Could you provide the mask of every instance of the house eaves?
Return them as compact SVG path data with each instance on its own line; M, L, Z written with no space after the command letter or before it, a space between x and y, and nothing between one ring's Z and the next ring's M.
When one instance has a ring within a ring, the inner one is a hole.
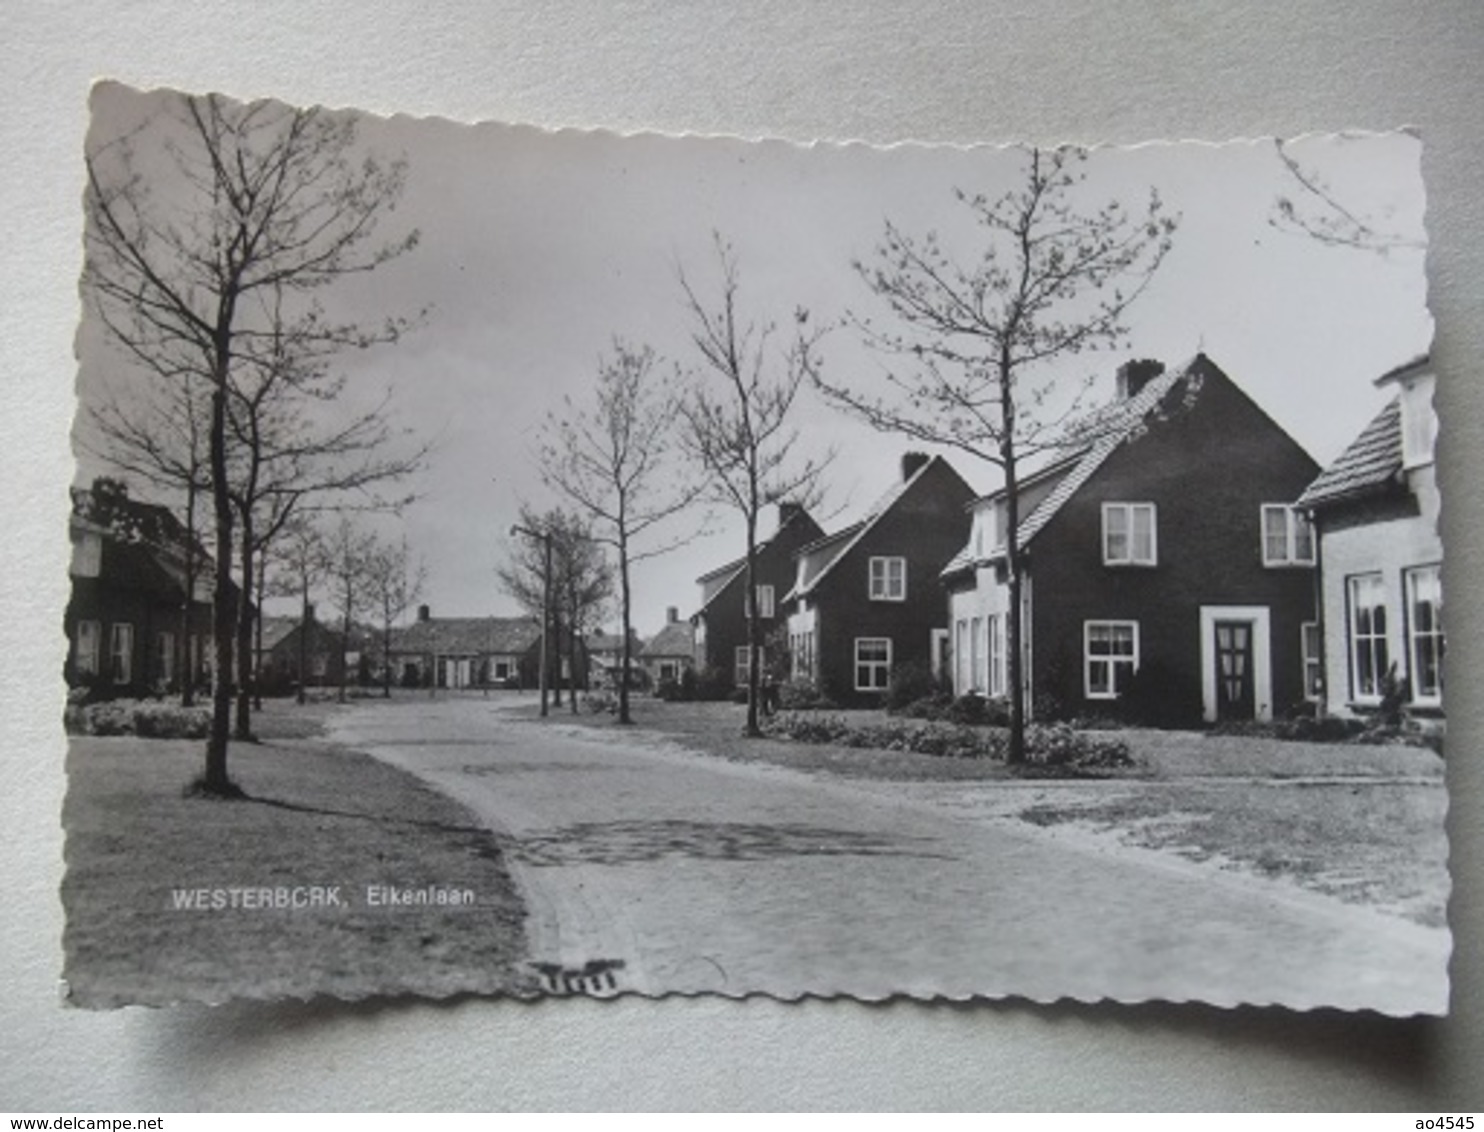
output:
M1399 481L1403 467L1403 455L1400 396L1392 399L1347 448L1308 486L1294 506L1306 509L1320 509L1387 492Z

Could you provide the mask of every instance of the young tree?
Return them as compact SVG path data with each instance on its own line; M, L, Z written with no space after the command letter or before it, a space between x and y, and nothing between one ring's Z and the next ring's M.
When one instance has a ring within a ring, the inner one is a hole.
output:
M429 449L413 444L390 426L387 416L390 393L364 411L338 413L326 421L316 407L339 401L347 379L332 368L341 344L319 337L314 317L291 323L284 315L282 288L273 288L270 327L261 353L237 366L231 385L229 421L233 455L230 491L239 524L242 586L238 605L237 642L240 657L251 656L253 627L262 628L254 600L254 563L261 579L269 546L290 518L308 507L399 510L409 500L383 493L417 471ZM250 705L256 693L256 668L245 664L238 689L235 738L250 738Z
M328 566L328 556L323 535L308 516L301 514L293 517L285 524L279 538L273 543L271 553L264 556L277 564L278 568L266 594L299 597L301 609L298 648L298 679L297 702L302 705L307 700L308 652L309 635L313 619L312 596L325 579Z
M426 569L422 563L413 564L407 542L405 538L396 543L379 540L372 540L366 563L366 589L368 601L378 615L382 632L382 670L383 698L390 698L392 678L391 641L393 624L418 601L425 583Z
M636 563L665 553L694 537L694 532L677 539L654 541L662 524L693 503L703 487L676 474L676 425L681 413L681 400L656 375L653 351L615 341L611 355L600 360L591 404L581 407L566 397L562 413L549 413L542 427L539 454L543 481L577 506L592 522L592 537L615 550L618 566L622 647L618 721L631 724L628 679L632 661L631 567Z
M304 335L327 346L359 347L397 337L404 324L395 320L372 327L329 320L315 299L316 292L346 277L373 270L416 244L416 232L386 243L377 238L378 223L400 198L405 176L403 163L383 164L357 150L354 119L316 109L300 110L265 102L242 105L214 95L179 98L171 112L162 111L133 134L88 146L84 286L112 340L133 359L157 359L202 383L208 391L207 461L214 520L214 667L213 716L201 788L217 796L238 794L227 773L237 610L232 584L234 516L229 480L229 404L234 376L245 360L261 356L274 331L267 295L280 292L293 302L292 318ZM158 144L139 161L135 155L145 140Z
M523 539L513 543L508 560L495 568L503 590L534 616L554 619L566 628L567 652L573 667L574 687L582 637L590 626L596 623L615 590L612 567L599 542L593 536L590 525L578 514L555 509L539 514L526 505L520 508L520 527L543 533L543 540ZM554 660L556 672L560 672L560 632L553 628L552 637L559 644L549 651L548 675ZM546 578L545 537L551 542L551 578ZM569 697L572 712L577 710L575 695Z
M325 541L325 567L335 603L341 617L340 664L338 699L342 704L347 701L348 661L356 612L369 603L375 541L371 536L358 529L349 517L342 516L332 535Z
M1096 418L1070 429L1087 385L1070 391L1058 385L1055 365L1085 351L1113 349L1126 339L1125 316L1169 251L1178 220L1166 215L1156 190L1134 211L1117 201L1090 208L1082 204L1084 149L1026 150L1021 184L995 198L956 192L980 233L980 246L952 254L935 232L913 236L889 222L872 259L853 266L894 318L889 325L854 318L870 346L908 360L907 368L888 370L889 398L874 397L850 385L829 383L813 370L814 382L827 399L879 429L954 448L997 466L1003 475L1006 510L1005 554L1011 615L1007 619L1008 678L1010 685L1010 762L1024 759L1025 695L1021 614L1023 565L1019 540L1019 466L1028 457L1090 442Z
M702 361L691 370L691 389L682 404L682 444L702 472L700 479L708 499L740 513L746 529L745 585L749 651L746 735L761 736L758 720L762 641L755 577L758 525L765 507L789 500L812 506L818 503L821 474L834 453L800 458L795 451L799 436L792 411L806 373L819 370L814 352L822 332L810 328L807 311L795 311L793 337L785 347L776 346L774 324L750 321L739 313L739 273L735 253L719 234L714 239L721 277L721 294L713 304L705 301L682 271L680 281L691 322L691 339Z

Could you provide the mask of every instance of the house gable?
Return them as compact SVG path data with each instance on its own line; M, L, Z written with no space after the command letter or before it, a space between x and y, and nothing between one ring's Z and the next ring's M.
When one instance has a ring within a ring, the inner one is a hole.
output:
M1318 471L1312 457L1206 357L1200 356L1170 381L1150 383L1158 392L1142 406L1143 417L1118 435L1095 446L1086 462L1065 479L1023 524L1030 589L1033 689L1068 710L1117 710L1118 703L1091 702L1088 633L1129 635L1115 626L1134 625L1133 643L1144 682L1158 688L1163 722L1192 722L1208 710L1203 682L1202 609L1268 610L1262 624L1271 641L1270 697L1257 711L1280 712L1302 700L1302 626L1314 618L1314 572L1311 567L1264 565L1263 506L1293 503ZM1148 535L1138 550L1110 556L1105 547L1105 524L1111 514L1123 525L1148 523Z

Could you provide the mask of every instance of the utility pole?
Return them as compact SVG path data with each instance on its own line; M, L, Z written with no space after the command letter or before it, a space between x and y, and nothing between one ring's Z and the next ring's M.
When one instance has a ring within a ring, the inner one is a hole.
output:
M543 718L549 715L548 697L548 642L551 606L552 543L550 530L537 531L517 524L509 528L512 536L519 534L542 540L543 548L543 589L539 667L540 713Z

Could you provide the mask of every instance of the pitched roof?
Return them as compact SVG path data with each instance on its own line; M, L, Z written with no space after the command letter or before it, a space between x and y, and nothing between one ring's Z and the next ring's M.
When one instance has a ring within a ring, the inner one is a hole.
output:
M747 557L743 555L709 571L696 579L697 583L703 585L710 581L725 577L712 591L692 617L704 613L716 599L746 567ZM756 545L756 553L760 554L770 546L784 529L793 523L806 520L812 522L804 509L800 507L795 511L789 512L783 520L774 535Z
M1395 481L1403 466L1403 452L1400 396L1390 401L1349 446L1311 483L1297 502L1298 507L1320 507L1381 491Z
M693 656L695 649L694 630L689 621L669 622L645 644L640 654L645 657Z
M1094 437L1086 447L1036 473L1037 477L1049 472L1064 470L1062 478L1045 498L1020 521L1017 544L1025 548L1082 486L1086 484L1122 444L1145 428L1147 419L1180 382L1190 382L1193 394L1200 390L1196 380L1204 375L1198 371L1206 367L1221 372L1202 352L1183 365L1173 366L1150 381L1134 396L1113 404L1082 422L1079 430ZM978 560L967 545L940 572L941 578L970 567ZM992 548L987 558L991 561L1004 555L1004 547ZM983 502L1004 497L1002 489L977 501Z
M528 617L504 618L483 617L479 618L428 618L393 632L392 651L405 653L492 654L523 654L541 638L540 622Z
M272 649L299 626L301 619L297 616L263 616L261 620L261 648L266 651Z
M796 556L827 549L832 542L838 543L834 551L811 576L805 579L802 585L796 585L784 599L786 601L805 596L815 588L831 571L910 490L937 464L946 467L954 476L958 475L942 456L934 455L920 466L909 476L895 484L876 501L859 522L799 550Z

